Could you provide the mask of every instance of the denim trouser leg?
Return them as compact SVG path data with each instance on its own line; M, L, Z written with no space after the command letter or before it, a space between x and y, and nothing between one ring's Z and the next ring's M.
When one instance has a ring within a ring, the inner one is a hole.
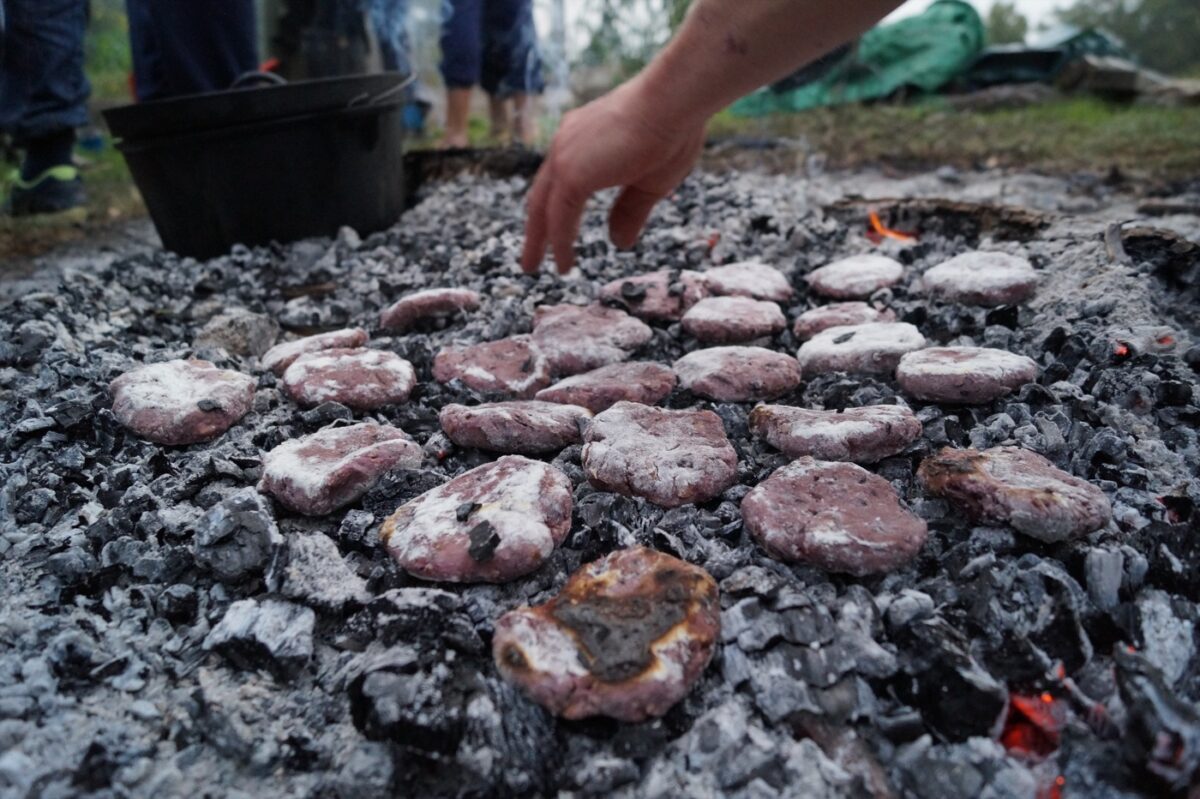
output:
M88 13L86 0L0 0L3 7L3 41L0 52L0 129L11 134L17 144L85 125L88 120L86 104L91 89L84 73L84 37Z
M440 67L446 87L453 89L471 88L480 82L483 53L483 29L482 20L484 0L449 0L445 3L441 40L442 59Z
M227 89L239 75L257 69L257 36L254 1L248 0L127 0L138 100L147 100Z
M486 0L486 8L483 19L484 43L481 83L483 89L490 94L505 98L514 94L537 94L543 90L542 67L538 49L531 0Z

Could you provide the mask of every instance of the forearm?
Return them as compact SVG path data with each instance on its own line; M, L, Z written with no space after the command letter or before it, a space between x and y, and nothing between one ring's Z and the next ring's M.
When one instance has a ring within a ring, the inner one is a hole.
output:
M676 36L636 79L634 88L643 102L652 107L657 118L667 125L700 124L740 96L784 76L858 35L899 5L902 0L697 0Z

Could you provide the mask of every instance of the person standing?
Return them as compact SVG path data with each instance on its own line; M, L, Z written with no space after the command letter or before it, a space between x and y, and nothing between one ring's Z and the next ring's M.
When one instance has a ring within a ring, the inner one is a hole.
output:
M0 131L9 134L25 155L6 205L13 216L61 212L83 206L86 200L81 179L72 159L77 129L86 124L90 85L84 73L84 36L88 20L87 0L0 0Z
M468 127L471 92L474 86L480 85L490 98L494 134L502 135L509 122L506 103L511 102L513 110L511 121L512 139L531 145L536 135L531 98L544 90L544 83L533 18L531 0L455 0L443 25L441 70L447 89L447 117L444 146L454 148L468 147Z
M139 102L228 89L240 75L258 70L256 10L254 0L126 0L135 78L135 89Z

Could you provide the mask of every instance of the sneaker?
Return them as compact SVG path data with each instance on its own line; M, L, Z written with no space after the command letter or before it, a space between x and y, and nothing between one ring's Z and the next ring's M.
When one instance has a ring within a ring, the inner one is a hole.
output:
M78 169L70 165L62 165L47 170L30 182L17 177L13 184L6 210L14 217L57 213L84 207L86 203L86 197Z

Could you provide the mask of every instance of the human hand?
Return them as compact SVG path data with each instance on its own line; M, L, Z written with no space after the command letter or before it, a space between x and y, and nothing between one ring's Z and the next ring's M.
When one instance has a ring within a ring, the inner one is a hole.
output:
M526 237L521 261L524 271L531 274L539 268L549 243L561 274L570 270L574 263L574 247L587 199L598 190L618 186L623 187L609 214L609 237L618 248L629 248L635 243L654 205L681 182L695 164L703 145L705 123L703 118L685 121L664 119L655 114L655 104L637 77L599 99L566 114L530 190L527 202Z

